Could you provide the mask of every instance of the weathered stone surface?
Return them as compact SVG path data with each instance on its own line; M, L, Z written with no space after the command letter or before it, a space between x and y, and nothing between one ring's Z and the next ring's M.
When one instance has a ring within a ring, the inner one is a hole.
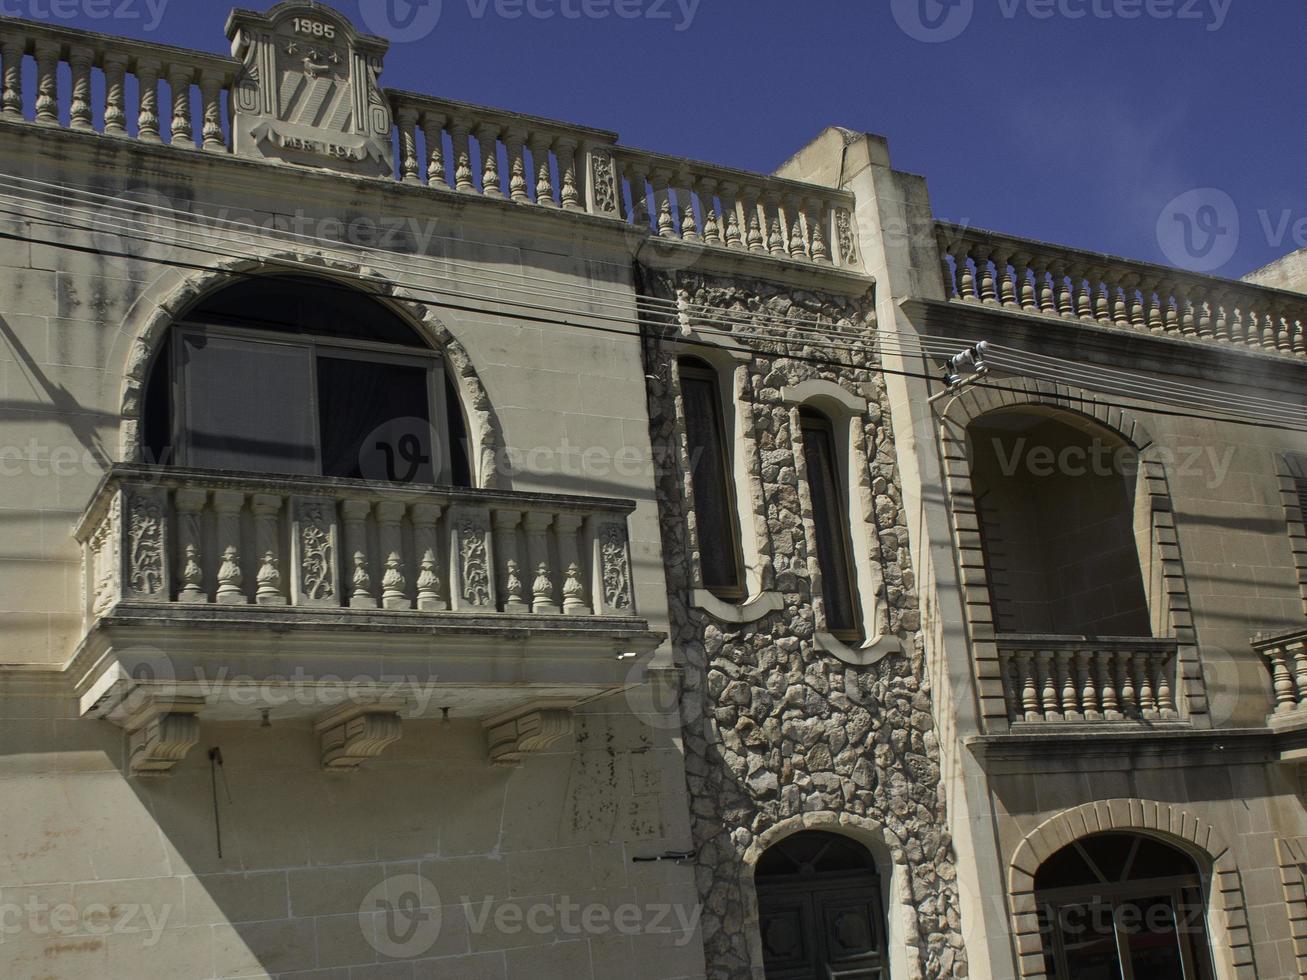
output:
M668 352L652 338L646 339L649 408L655 449L674 463L658 472L658 490L676 658L686 669L682 708L688 773L706 776L690 782L708 976L724 980L754 976L749 943L752 883L744 855L763 832L801 814L843 814L882 826L896 864L903 866L912 909L909 941L920 977L965 977L967 968L958 925L955 859L948 834L920 640L918 612L883 384L870 357L856 353L851 367L831 365L831 351L808 344L809 333L758 324L731 343L751 352L743 401L737 404L758 451L751 465L755 510L764 516L757 551L768 565L763 574L784 595L785 607L745 626L718 622L690 604L691 571L698 562L684 495L687 462L671 439L678 428ZM790 411L780 392L812 378L833 381L850 391L873 393L861 423L867 472L857 478L869 492L868 516L877 523L875 562L882 568L889 595L889 631L905 640L911 655L892 656L869 668L853 668L815 648L816 621ZM656 296L675 299L679 290L689 301L746 320L750 313L823 322L864 338L875 326L871 302L788 292L769 283L714 280L692 272L644 277Z

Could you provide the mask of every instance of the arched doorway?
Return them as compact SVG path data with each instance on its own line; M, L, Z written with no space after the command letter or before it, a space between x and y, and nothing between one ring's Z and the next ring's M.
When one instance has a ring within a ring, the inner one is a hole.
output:
M871 852L849 838L828 832L806 831L780 841L761 855L755 873L766 980L885 980L889 977L881 883Z
M1124 833L1105 833L1087 837L1066 846L1043 863L1036 875L1035 884L1042 934L1046 976L1051 980L1213 980L1213 967L1206 925L1205 889L1201 870L1189 855L1153 837Z

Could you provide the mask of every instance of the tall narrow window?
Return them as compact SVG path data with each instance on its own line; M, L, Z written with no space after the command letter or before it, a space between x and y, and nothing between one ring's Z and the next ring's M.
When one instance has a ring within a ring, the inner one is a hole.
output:
M855 595L849 531L833 427L827 418L814 410L804 408L800 416L808 486L813 508L818 564L821 574L827 631L840 640L856 641L861 639L860 615Z
M735 502L722 408L716 374L708 364L694 358L682 358L679 364L694 504L700 551L700 563L703 587L722 599L737 600L745 596L745 588L737 529Z

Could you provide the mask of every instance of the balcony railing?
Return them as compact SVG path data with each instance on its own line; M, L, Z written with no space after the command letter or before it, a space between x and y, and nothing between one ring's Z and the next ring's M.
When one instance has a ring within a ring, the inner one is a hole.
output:
M1045 724L1172 721L1180 718L1174 697L1178 648L1176 641L1166 639L1027 635L1001 635L998 640L1004 694L1011 723Z
M232 58L37 23L0 17L0 118L11 120L29 119L41 125L59 126L187 149L227 153L230 144L223 113L241 64ZM36 86L33 92L24 92L24 62L34 61ZM161 83L166 83L167 101L160 101ZM71 85L60 85L65 70Z
M395 613L631 617L635 615L627 525L634 503L618 500L415 487L344 480L249 476L209 471L118 466L106 478L75 531L84 549L88 621L94 622L121 603L366 610Z
M398 90L382 90L395 121L396 181L564 212L588 213L625 222L638 234L781 260L857 269L859 265L851 193L617 146L616 133ZM182 149L232 153L232 122L238 110L232 95L243 66L237 59L0 16L0 119L67 128ZM23 88L30 64L35 69L35 91Z
M946 296L956 301L1095 324L1106 328L1233 346L1292 357L1307 357L1307 298L1300 294L1180 271L1170 267L1135 261L939 222L936 235L945 258L944 279Z

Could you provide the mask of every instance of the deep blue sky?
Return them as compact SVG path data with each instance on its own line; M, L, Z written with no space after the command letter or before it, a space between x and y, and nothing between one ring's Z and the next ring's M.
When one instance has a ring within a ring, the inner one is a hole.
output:
M440 22L427 38L393 44L384 84L614 129L631 145L762 171L772 170L828 123L887 135L896 167L927 176L938 216L983 227L1140 258L1166 262L1156 227L1169 201L1194 188L1217 188L1233 198L1241 228L1234 257L1215 272L1236 277L1304 244L1293 240L1292 224L1307 217L1307 107L1299 77L1307 4L1253 0L950 0L975 5L968 23L960 6L943 28L967 24L956 39L926 44L905 33L895 16L951 14L934 0L700 0L686 30L682 0L623 0L640 18L501 17L501 0L443 0ZM140 14L135 18L52 18L48 0L0 0L2 11L202 49L223 50L227 2L169 0L157 29L146 31L146 0L111 0ZM334 5L360 23L360 3L382 7L387 0L340 0ZM1289 232L1281 242L1265 232L1287 218ZM584 0L532 0L548 11ZM97 0L54 0L94 11ZM244 5L266 10L270 0L246 0ZM1058 9L1089 13L1072 20ZM608 10L614 0L587 0Z

